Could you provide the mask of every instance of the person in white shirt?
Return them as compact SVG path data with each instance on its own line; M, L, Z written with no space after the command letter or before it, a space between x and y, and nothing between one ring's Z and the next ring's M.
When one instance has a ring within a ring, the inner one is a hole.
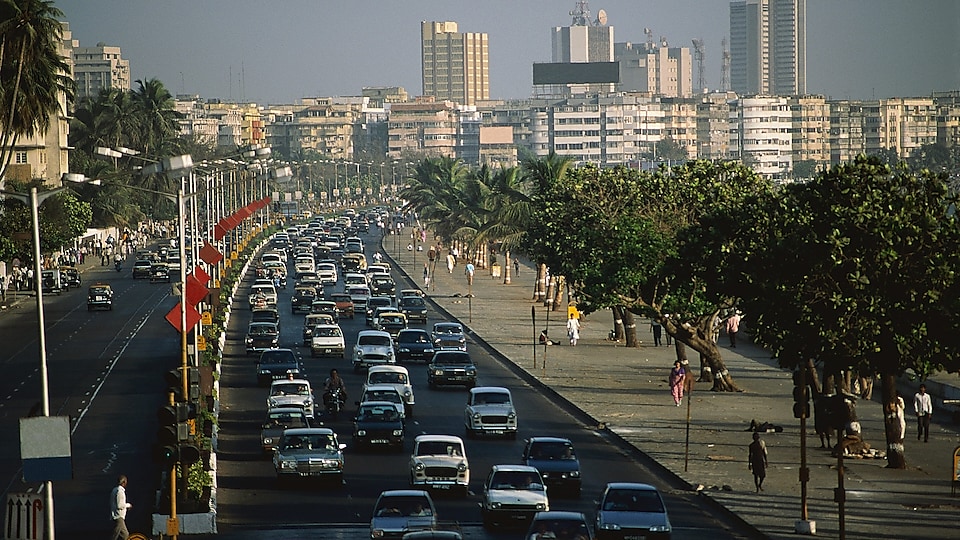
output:
M928 442L929 434L929 429L930 419L933 411L932 400L930 395L926 393L926 388L924 384L920 384L918 392L914 395L914 407L918 422L918 432L917 437L918 441L923 438L924 442Z
M111 536L111 540L127 540L129 533L125 524L125 519L127 511L132 505L126 501L125 488L127 484L127 477L124 475L119 475L117 485L112 489L110 502L111 508L111 517L114 521L114 528Z

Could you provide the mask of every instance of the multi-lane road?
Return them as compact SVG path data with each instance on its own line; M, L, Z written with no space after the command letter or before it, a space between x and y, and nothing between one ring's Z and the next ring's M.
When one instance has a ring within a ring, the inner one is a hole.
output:
M132 279L127 268L121 274L98 266L85 274L84 288L45 301L52 413L70 415L74 420L73 448L75 479L55 484L57 530L61 538L82 538L110 531L107 497L118 473L130 476L129 499L135 504L128 519L132 529L148 532L159 468L149 459L157 425L155 413L166 390L163 374L178 365L178 335L162 317L175 305L168 286ZM467 393L461 388L428 390L424 365L409 365L416 398L415 416L407 422L404 452L356 452L352 446L350 413L361 390L361 375L352 372L349 359L312 359L301 338L303 316L290 313L291 284L280 292L281 345L299 353L306 375L318 389L333 366L345 377L350 397L349 409L337 419L319 418L347 444L344 485L310 483L278 485L270 460L260 453L259 429L265 410L266 389L256 385L255 358L245 354L243 340L249 315L245 294L253 276L240 289L227 336L221 379L218 468L218 528L224 538L292 538L366 538L375 497L383 490L407 487L409 454L414 436L424 433L463 435L463 410ZM524 438L536 435L564 436L573 440L582 464L584 489L579 499L551 498L551 509L577 510L592 518L595 501L606 482L627 480L649 482L663 490L674 526L674 538L747 538L751 532L630 449L607 438L580 415L555 404L476 343L468 341L468 348L480 370L479 383L512 389L521 426L517 440L465 439L472 475L470 494L465 498L436 496L440 520L458 522L468 538L520 538L521 532L487 532L480 526L479 491L492 464L519 463ZM36 311L24 303L16 312L0 314L0 333L4 341L0 387L0 431L15 435L18 417L28 414L39 399ZM108 280L115 290L114 311L87 313L84 290L91 280ZM0 475L7 493L29 489L20 483L17 444L0 445ZM358 331L365 328L363 316L341 321L349 354ZM431 308L427 328L445 317ZM378 238L366 237L369 259ZM398 287L411 286L395 271Z

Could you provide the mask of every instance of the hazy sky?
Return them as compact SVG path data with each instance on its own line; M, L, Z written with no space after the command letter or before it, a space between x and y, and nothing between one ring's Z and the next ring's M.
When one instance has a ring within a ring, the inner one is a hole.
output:
M98 42L121 47L123 56L131 62L132 80L159 78L173 94L199 94L203 97L267 103L290 103L303 96L359 95L362 86L403 86L411 96L420 95L420 21L457 21L460 32L484 32L489 35L491 98L519 98L531 96L532 63L551 61L550 28L569 25L575 0L221 0L54 0L81 46L95 46ZM835 98L861 99L928 95L933 91L960 90L960 0L807 0L807 91ZM729 34L729 0L594 0L588 4L593 17L604 8L617 41L644 42L644 27L667 39L671 46L692 47L691 40L699 37L706 42L706 75L708 86L715 89L720 85L721 39Z

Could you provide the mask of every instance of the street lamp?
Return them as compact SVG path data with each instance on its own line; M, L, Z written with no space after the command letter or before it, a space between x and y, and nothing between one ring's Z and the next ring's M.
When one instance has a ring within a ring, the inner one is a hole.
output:
M34 283L36 291L36 296L38 316L38 339L40 359L41 396L42 413L44 417L50 417L49 388L45 338L45 326L42 296L42 271L39 226L39 206L48 198L65 190L68 186L63 186L39 194L35 186L30 188L29 194L21 193L7 190L0 190L1 194L19 201L29 206L31 211L31 219L34 265ZM45 500L44 519L45 539L54 540L53 486L51 480L44 480ZM61 182L86 183L100 184L95 180L88 180L82 175L66 173L61 178Z

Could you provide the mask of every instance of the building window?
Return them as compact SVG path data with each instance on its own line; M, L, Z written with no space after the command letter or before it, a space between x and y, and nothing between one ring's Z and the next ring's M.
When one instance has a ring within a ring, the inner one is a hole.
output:
M23 151L17 151L15 154L15 164L28 164L27 157L27 152Z

